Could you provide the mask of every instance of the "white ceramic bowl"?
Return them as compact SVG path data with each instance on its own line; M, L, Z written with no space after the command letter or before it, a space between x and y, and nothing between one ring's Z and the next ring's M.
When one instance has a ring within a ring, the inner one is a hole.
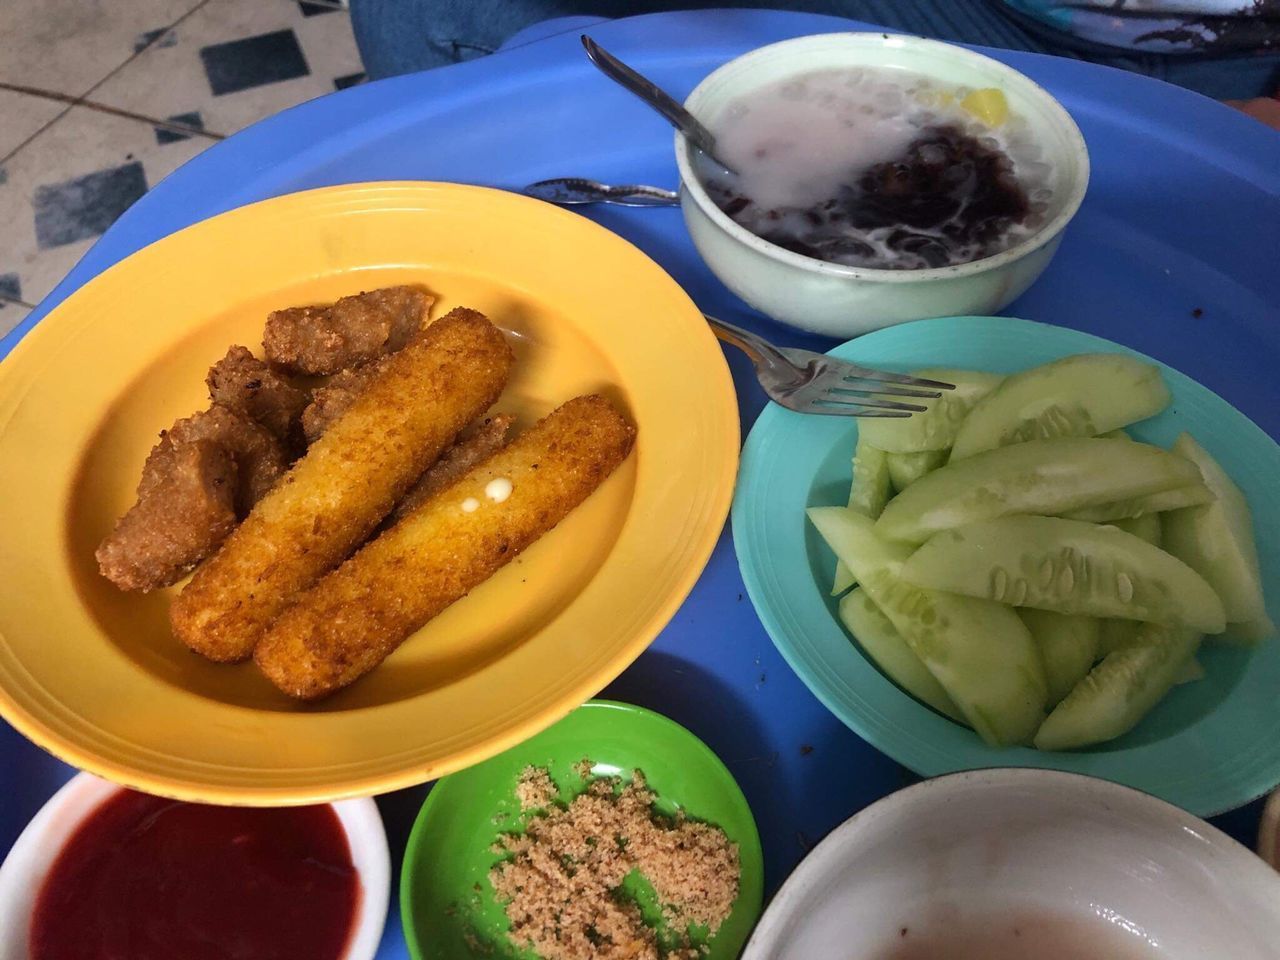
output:
M949 267L914 270L865 269L821 262L768 243L734 222L717 207L695 175L690 144L677 134L676 154L681 180L681 207L694 244L713 272L738 296L767 315L800 328L846 339L894 323L940 316L993 314L1020 295L1046 268L1084 196L1089 176L1088 150L1076 124L1057 101L1026 76L990 58L956 46L920 38L874 33L834 33L798 38L762 47L726 63L703 80L686 99L686 108L705 122L713 120L731 101L758 88L792 75L824 69L866 66L912 70L943 82L975 88L996 87L1004 91L1012 113L1025 119L1054 168L1053 195L1044 228L996 256Z
M879 801L848 820L820 843L793 873L767 909L741 960L811 960L823 957L872 960L897 941L902 927L916 928L934 918L1020 913L1023 908L1079 918L1082 924L1108 922L1135 938L1133 956L1163 960L1266 960L1280 955L1280 877L1258 857L1210 825L1163 801L1122 786L1074 774L1026 769L969 771L926 781Z
M42 808L23 831L0 867L0 960L29 960L28 943L31 914L44 880L65 843L85 819L121 787L89 774L81 772L64 785ZM373 799L357 799L334 802L333 807L345 831L353 863L362 883L356 923L343 960L371 960L376 953L386 919L390 886L390 859L384 827Z

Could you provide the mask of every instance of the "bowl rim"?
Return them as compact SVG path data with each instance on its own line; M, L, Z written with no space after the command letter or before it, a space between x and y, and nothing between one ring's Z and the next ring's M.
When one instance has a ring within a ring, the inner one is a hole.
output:
M813 505L814 482L822 468L820 458L834 450L830 433L857 429L834 418L809 418L770 405L760 416L747 439L732 519L734 542L748 597L782 658L835 717L868 742L924 777L966 769L1019 766L1067 770L1101 777L1154 792L1201 817L1215 816L1248 803L1276 788L1280 759L1270 725L1280 724L1271 713L1247 708L1264 701L1240 693L1241 687L1255 692L1273 689L1280 672L1280 654L1268 643L1252 649L1223 646L1205 653L1250 658L1227 697L1159 736L1083 750L1043 752L1021 747L996 749L901 691L854 646L835 617L827 590L794 562L803 553L806 528L771 522L782 510ZM881 329L833 347L831 356L893 369L908 369L935 363L1012 371L1077 353L1122 353L1159 367L1175 400L1160 430L1166 443L1184 429L1200 434L1254 501L1280 451L1280 446L1243 411L1188 374L1132 347L1085 331L1018 318L972 316L918 320ZM1233 738L1240 709L1253 721L1243 738ZM836 643L848 658L847 667L834 665L827 657ZM1268 578L1277 560L1265 546L1260 555ZM1200 427L1207 420L1226 425L1218 438ZM773 509L757 510L764 489ZM1246 452L1238 465L1227 447ZM1248 479L1237 475L1237 465L1250 469ZM1258 502L1257 515L1271 517Z
M0 945L0 960L26 960L31 915L40 890L69 838L115 792L130 789L82 770L61 786L29 821L0 865L0 929L10 933ZM391 862L385 827L374 800L366 797L329 802L342 826L360 883L355 918L341 960L373 960L381 940L388 912L391 882Z
M682 204L688 199L723 232L741 244L781 264L828 277L900 284L954 280L995 270L1035 252L1059 236L1078 211L1087 192L1091 171L1087 144L1077 124L1062 104L1031 77L993 58L960 45L920 37L876 31L837 31L798 37L755 48L724 63L701 80L684 101L686 108L726 73L779 50L801 52L817 43L844 42L853 50L868 46L897 46L908 50L945 51L946 55L993 69L1024 89L1028 95L1041 101L1072 145L1070 151L1079 169L1066 201L1058 214L1029 236L1005 250L991 256L942 267L902 270L850 266L819 260L790 251L761 238L735 222L715 204L694 172L691 157L692 146L684 135L677 131L674 138Z
M1251 874L1239 882L1264 886L1270 884L1280 895L1280 875L1248 848L1208 822L1144 790L1076 772L1027 767L989 767L954 772L927 779L884 796L855 813L832 830L791 871L761 917L739 960L763 960L775 948L785 920L802 905L815 877L845 852L848 841L872 822L914 800L939 806L964 789L1005 791L1020 787L1057 792L1072 792L1087 800L1095 800L1108 812L1139 809L1151 819L1163 822L1170 830L1188 830L1213 848L1215 853L1230 860L1240 873Z
M686 744L687 751L699 761L704 762L726 786L727 793L747 812L745 836L737 838L742 862L740 880L744 877L748 858L758 873L757 891L745 905L752 917L752 936L765 910L763 891L764 853L755 814L740 784L718 753L689 728L657 710L637 704L605 697L597 697L586 701L563 717L558 724L580 715L596 716L607 712L617 714L666 727ZM448 802L449 784L487 764L501 761L506 753L525 748L526 740L468 768L443 776L433 785L416 814L404 848L399 875L399 904L403 939L411 960L425 960L427 954L424 944L430 940L430 930L419 925L413 907L420 883L417 878L426 855L424 848L437 808ZM553 725L527 739L548 734L557 725Z

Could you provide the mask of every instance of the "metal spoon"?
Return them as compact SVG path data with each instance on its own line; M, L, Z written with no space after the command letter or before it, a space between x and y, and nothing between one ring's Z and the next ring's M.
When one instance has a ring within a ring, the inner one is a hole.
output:
M734 169L715 154L716 140L713 134L678 102L654 83L604 50L588 36L583 33L580 40L593 64L607 76L641 99L663 116L695 146L711 160L725 170L733 173Z
M637 184L625 185L610 185L586 178L566 177L545 180L527 185L521 192L535 198L562 205L575 205L597 203L609 203L626 206L646 207L655 206L675 206L680 203L677 192L653 186Z

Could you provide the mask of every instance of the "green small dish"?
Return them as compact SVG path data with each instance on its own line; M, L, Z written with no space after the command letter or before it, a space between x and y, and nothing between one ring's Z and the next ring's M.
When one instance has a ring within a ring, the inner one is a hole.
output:
M732 913L709 943L708 960L736 959L758 919L762 904L763 865L760 841L750 808L729 771L711 750L683 727L652 711L622 703L596 700L588 702L548 729L489 760L445 778L435 785L422 807L409 838L402 868L400 895L405 938L413 960L462 960L474 957L531 960L537 955L510 944L508 920L488 881L489 870L501 858L491 850L500 833L513 831L523 822L514 793L519 776L527 766L546 768L566 801L581 793L586 783L575 769L585 758L592 762L592 778L642 772L658 799L657 808L666 815L682 809L689 817L716 825L738 844L741 869L739 894Z
M1026 748L992 749L971 732L906 695L865 658L841 625L829 590L836 561L805 517L805 507L846 503L858 426L854 418L801 415L771 404L756 421L744 448L732 516L733 541L748 594L776 647L805 684L835 715L876 748L925 777L969 769L1018 766L1046 768L1086 774L1143 790L1205 818L1250 802L1280 782L1280 713L1275 706L1280 683L1280 642L1272 639L1251 650L1206 642L1199 655L1206 677L1174 689L1136 728L1117 740L1075 752L1043 752ZM953 367L1010 373L1076 353L1122 352L1159 365L1173 398L1168 410L1129 429L1134 438L1167 447L1184 430L1193 434L1241 487L1251 505L1270 617L1280 620L1280 503L1275 494L1280 468L1280 448L1262 429L1216 394L1180 372L1111 341L1070 329L1004 317L955 317L900 324L863 336L830 351L837 358L888 370Z

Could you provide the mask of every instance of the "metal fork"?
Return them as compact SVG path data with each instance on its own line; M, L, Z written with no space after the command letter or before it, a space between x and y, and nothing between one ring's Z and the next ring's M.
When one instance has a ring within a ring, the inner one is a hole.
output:
M679 206L679 195L674 191L642 184L611 185L587 178L573 177L564 177L539 181L525 186L522 191L526 195L553 203L570 206L582 204L609 203L627 206Z
M742 350L752 361L760 384L770 399L782 406L800 413L862 417L904 418L928 408L921 404L878 398L884 396L935 399L941 397L941 391L954 389L954 384L867 368L812 351L775 346L757 335L704 314L717 338Z

